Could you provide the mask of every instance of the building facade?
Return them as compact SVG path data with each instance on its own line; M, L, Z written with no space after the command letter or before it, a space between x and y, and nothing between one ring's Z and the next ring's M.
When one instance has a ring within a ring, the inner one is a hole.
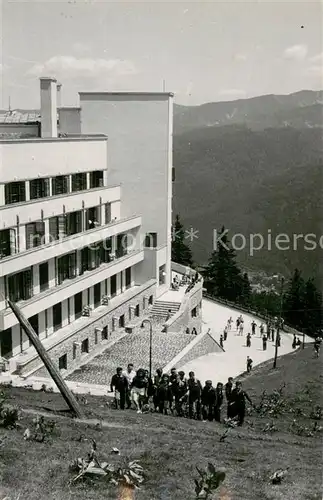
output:
M28 374L40 367L41 362L8 305L7 298L17 303L59 368L68 372L92 351L100 348L122 329L144 314L155 299L169 287L171 276L172 121L172 94L81 94L80 107L64 113L58 111L60 87L54 78L42 78L40 83L41 117L40 133L29 137L5 136L0 142L0 356L8 360L10 372Z

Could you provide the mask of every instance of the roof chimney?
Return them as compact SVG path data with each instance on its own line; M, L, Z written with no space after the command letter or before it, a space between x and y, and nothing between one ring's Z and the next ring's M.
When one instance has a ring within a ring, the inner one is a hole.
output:
M41 77L40 80L41 102L41 137L46 138L50 138L57 137L58 133L57 132L57 81L55 78L47 77Z
M57 83L57 108L60 108L61 106L61 92L62 84L58 82Z

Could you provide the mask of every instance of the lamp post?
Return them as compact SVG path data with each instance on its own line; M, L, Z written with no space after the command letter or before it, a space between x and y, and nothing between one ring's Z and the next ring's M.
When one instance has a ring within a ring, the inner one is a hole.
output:
M146 322L147 324L148 322L150 329L150 333L149 352L149 373L150 379L152 376L152 324L150 320L149 319L145 319L142 321L141 328L144 328Z
M276 334L275 349L275 354L274 358L273 367L275 369L277 364L278 348L279 333L281 325L282 314L283 302L283 292L284 282L284 278L282 278L281 281L280 300L280 308L278 320L277 330Z

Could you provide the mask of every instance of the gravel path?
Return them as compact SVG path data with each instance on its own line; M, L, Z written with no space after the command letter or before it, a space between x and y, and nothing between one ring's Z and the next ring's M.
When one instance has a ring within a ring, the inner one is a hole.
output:
M128 335L88 363L68 376L67 380L84 383L101 384L109 384L117 366L120 366L125 369L128 363L132 362L135 368L149 368L149 332L141 332L136 334ZM159 333L153 332L152 366L153 372L159 367L163 367L168 363L186 346L195 338L195 336L184 334L171 334Z

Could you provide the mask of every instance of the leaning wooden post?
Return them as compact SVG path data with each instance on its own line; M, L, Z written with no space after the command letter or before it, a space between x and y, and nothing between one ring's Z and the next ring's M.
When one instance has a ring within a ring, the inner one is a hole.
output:
M49 373L73 414L78 418L82 418L82 411L74 396L70 390L56 367L47 352L39 338L38 338L29 322L22 313L17 305L10 300L7 300L9 305L29 339L43 362Z

